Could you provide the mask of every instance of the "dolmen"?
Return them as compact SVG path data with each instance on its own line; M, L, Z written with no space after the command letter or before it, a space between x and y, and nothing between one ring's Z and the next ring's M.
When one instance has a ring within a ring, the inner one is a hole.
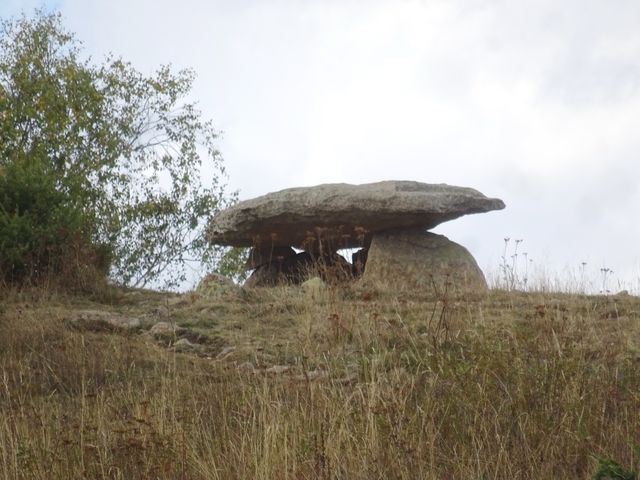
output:
M212 218L208 228L209 240L214 244L251 248L246 267L254 271L244 285L248 287L268 286L289 283L299 284L313 276L320 276L326 281L345 281L354 278L395 287L447 289L451 288L461 291L476 291L488 288L484 276L471 254L462 246L443 236L427 231L442 223L469 214L483 213L504 208L503 200L486 197L475 189L441 184L429 184L412 181L383 181L361 185L332 184L286 189L241 202L220 212ZM344 249L357 249L350 264L337 252Z

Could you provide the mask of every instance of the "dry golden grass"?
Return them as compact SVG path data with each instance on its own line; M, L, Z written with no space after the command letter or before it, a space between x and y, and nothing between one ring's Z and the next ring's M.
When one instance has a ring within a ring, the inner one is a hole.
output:
M377 288L328 289L309 292L293 287L260 291L194 292L178 297L148 292L120 292L98 300L4 292L0 313L0 477L8 479L288 479L507 479L593 478L600 458L612 458L629 470L638 469L640 437L640 298L625 296L598 297L493 291L477 298L437 298L410 292L389 293ZM169 320L200 334L207 347L196 354L180 354L142 333L70 328L65 319L74 311L88 308L112 311L153 320Z

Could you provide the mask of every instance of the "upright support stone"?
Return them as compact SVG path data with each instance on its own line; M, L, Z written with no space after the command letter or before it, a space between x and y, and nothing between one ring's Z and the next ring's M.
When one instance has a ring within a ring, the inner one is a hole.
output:
M245 270L252 270L269 263L280 263L292 257L296 257L296 253L294 249L290 247L283 247L274 246L270 247L262 247L264 248L255 247L251 248L245 265Z
M352 275L351 266L344 258L337 254L330 254L318 257L307 252L302 252L293 256L287 257L280 261L274 261L258 266L244 284L246 288L275 286L279 285L298 285L309 279L317 276L327 283L335 283L350 279Z
M435 293L454 292L483 291L487 289L487 283L481 270L467 249L444 236L417 229L411 230L393 230L374 234L368 253L362 281L378 283L391 286L395 289L430 289Z

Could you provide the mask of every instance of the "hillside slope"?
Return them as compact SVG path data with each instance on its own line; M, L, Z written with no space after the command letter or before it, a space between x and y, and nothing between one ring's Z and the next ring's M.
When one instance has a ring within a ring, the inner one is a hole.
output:
M493 291L475 298L452 298L413 292L389 293L377 288L285 288L252 291L207 284L185 295L140 291L114 291L98 299L5 291L0 302L0 477L21 479L114 478L212 479L277 478L299 479L588 478L604 467L597 459L614 459L623 470L637 469L640 462L640 298L628 296L589 296Z

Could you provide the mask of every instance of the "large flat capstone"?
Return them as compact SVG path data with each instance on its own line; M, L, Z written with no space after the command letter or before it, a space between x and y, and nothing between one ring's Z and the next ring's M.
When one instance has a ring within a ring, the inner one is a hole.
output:
M211 220L208 231L210 241L215 244L243 247L286 247L291 246L311 251L322 245L323 249L335 250L369 245L373 233L393 229L430 229L441 223L469 214L481 213L505 208L502 200L487 197L475 189L441 184L429 184L412 181L383 181L374 183L358 185L344 184L325 184L312 187L290 188L241 202L219 213Z

